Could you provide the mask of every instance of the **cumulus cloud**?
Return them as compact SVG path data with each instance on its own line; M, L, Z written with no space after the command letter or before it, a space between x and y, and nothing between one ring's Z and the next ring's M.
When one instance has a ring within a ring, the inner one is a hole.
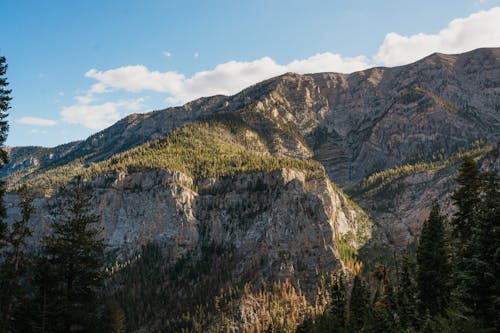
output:
M185 79L184 75L174 72L167 72L151 71L146 67L142 65L131 65L105 71L100 71L92 69L85 73L85 77L92 78L99 82L94 84L91 89L90 94L101 93L105 92L108 88L121 89L132 92L139 92L145 90L150 90L158 92L162 92L175 91L178 87L179 83Z
M85 73L85 77L96 80L84 95L75 96L76 105L63 108L61 114L64 120L71 123L78 123L93 129L100 129L111 124L130 111L137 111L142 102L124 101L95 104L96 96L115 91L138 93L149 91L166 94L164 101L170 105L183 103L201 97L219 94L232 95L251 85L261 81L288 72L303 73L332 72L349 73L371 67L375 64L390 66L406 64L417 60L434 52L458 53L481 47L500 47L500 6L486 11L481 11L464 18L455 19L445 28L435 34L419 34L408 36L403 36L393 32L386 35L375 56L369 57L362 55L354 57L345 57L330 52L316 54L305 59L297 59L285 64L280 64L268 56L251 61L230 61L220 64L209 70L198 72L189 77L175 71L163 72L152 70L143 65L132 65L105 70L91 69ZM165 50L164 54L167 58L172 54ZM200 56L197 51L193 57Z
M36 117L22 117L17 121L21 124L27 125L42 126L53 126L57 124L58 123L54 120Z
M451 21L447 27L435 34L425 34L421 33L409 36L403 36L396 33L391 33L387 34L374 59L379 63L389 66L393 66L407 64L415 61L434 52L451 53L459 53L482 47L496 47L500 46L500 7L496 7L489 10L477 12L465 18L459 18Z
M91 129L99 130L111 125L125 115L120 112L121 110L132 111L138 111L142 106L143 98L138 98L140 99L117 101L119 102L108 102L101 104L92 105L88 104L78 104L63 108L61 112L61 116L64 121L71 124L80 124Z
M96 79L97 83L93 85L86 95L76 97L77 102L85 104L93 101L93 95L113 90L124 90L130 92L152 91L165 93L171 95L166 100L171 103L182 103L199 97L220 94L230 95L236 93L246 87L261 81L287 72L308 73L332 71L341 72L351 72L369 67L368 57L361 56L350 58L345 58L337 54L327 53L320 53L306 59L293 61L286 65L281 65L268 57L246 62L242 61L231 61L221 64L210 70L198 72L191 77L187 77L174 71L165 72L153 71L142 65L125 66L104 71L92 69L85 74L86 77Z

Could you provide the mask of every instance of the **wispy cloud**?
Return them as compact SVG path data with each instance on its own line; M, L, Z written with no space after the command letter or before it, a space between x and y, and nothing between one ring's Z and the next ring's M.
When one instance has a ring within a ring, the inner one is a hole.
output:
M165 57L171 57L172 53L168 51L164 51L163 54Z
M21 117L17 122L21 124L27 125L38 126L53 126L57 124L57 121L49 119L42 118L36 117Z

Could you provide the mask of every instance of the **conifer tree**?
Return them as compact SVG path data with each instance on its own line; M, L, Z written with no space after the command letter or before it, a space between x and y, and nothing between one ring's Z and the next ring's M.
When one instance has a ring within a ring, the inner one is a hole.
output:
M474 159L468 154L464 159L462 164L459 169L459 174L457 178L457 182L459 186L452 196L454 203L458 210L452 220L453 232L457 244L458 256L461 256L466 249L471 240L470 238L480 200L480 171Z
M11 101L11 95L10 97L11 90L7 89L9 83L8 82L6 77L7 67L6 58L0 55L0 170L8 161L8 154L4 148L5 141L6 141L9 128L6 118L8 115L8 111L10 108L9 102ZM3 180L0 180L0 250L6 245L5 236L7 225L4 220L6 216L6 210L3 201L3 196L5 192L5 184Z
M62 205L59 219L52 224L52 233L44 239L43 250L43 256L40 263L41 269L40 280L48 282L53 286L49 291L44 286L40 286L39 305L47 314L46 318L40 318L48 327L50 332L91 331L97 314L98 302L97 292L102 285L104 276L102 272L104 244L99 235L99 230L96 225L99 221L99 217L90 212L91 204L91 192L78 177L76 185L66 193Z
M332 276L331 297L330 309L330 313L332 317L332 330L336 332L345 332L346 326L347 297L347 291L344 276L341 274Z
M480 201L477 205L475 220L471 230L471 243L462 260L463 263L459 272L460 282L459 286L461 299L470 310L470 314L481 321L483 328L500 329L498 314L498 309L500 298L500 293L498 289L500 282L499 262L500 256L500 184L498 176L495 172L481 174Z
M0 264L0 332L9 331L13 330L15 323L15 314L27 293L25 284L29 266L29 257L27 253L27 246L26 242L31 233L28 223L33 211L32 203L34 198L32 194L24 184L18 191L20 199L19 205L21 212L21 216L20 220L14 222L6 231L6 243L8 244L3 254L3 260Z
M443 313L448 303L450 294L450 277L451 269L449 259L449 252L445 230L445 217L441 215L439 206L436 202L432 208L428 219L424 222L417 252L417 277L418 295L420 302L420 314L423 315L428 311L433 315Z
M348 332L356 333L363 330L365 325L371 318L371 314L370 293L364 281L357 275L354 278L349 305L348 328Z
M402 262L397 295L398 308L398 312L400 323L403 329L415 330L418 326L417 296L417 288L415 279L416 261L407 253L405 253L402 258Z
M385 266L379 263L372 275L376 282L377 283L375 295L373 301L373 315L369 324L369 330L376 332L395 332L397 329L397 323L395 319L396 309L396 304L391 283Z

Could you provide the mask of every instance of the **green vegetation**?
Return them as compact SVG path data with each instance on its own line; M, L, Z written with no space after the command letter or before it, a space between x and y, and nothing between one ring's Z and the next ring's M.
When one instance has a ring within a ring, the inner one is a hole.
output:
M497 332L500 328L497 309L499 296L498 258L500 239L500 230L497 225L500 220L500 181L496 172L480 172L473 156L466 156L459 170L459 187L454 194L453 198L458 210L449 223L447 217L441 214L437 205L434 206L422 230L416 251L409 248L400 261L395 264L398 284L393 288L385 265L378 265L371 273L356 277L350 290L350 297L348 309L346 313L347 323L345 327L337 328L339 332ZM333 316L324 313L309 324L306 331L296 332L332 332L331 327L325 326L325 322L333 320Z
M407 164L394 168L374 173L361 182L355 187L348 191L352 193L362 193L365 195L372 196L380 192L396 180L407 176L425 172L435 173L448 167L459 163L466 156L471 156L477 159L485 155L494 149L494 146L483 146L479 141L471 150L465 151L461 151L448 158L443 156L437 155L438 160L427 162L419 162L415 164Z
M422 87L417 87L416 89L415 87L415 92L428 96L433 99L434 102L447 110L451 112L459 112L459 110L456 106L449 102L443 99L429 90Z
M80 331L91 332L100 331L97 320L102 312L102 303L98 296L104 282L103 267L104 240L99 236L101 231L97 227L101 217L90 213L92 193L89 188L83 185L79 178L76 185L66 192L60 205L59 217L51 226L53 232L43 239L41 252L34 269L37 277L33 285L34 292L32 298L28 296L26 313L28 320L24 321L25 331L60 332Z
M179 171L193 178L196 184L205 178L212 177L233 176L240 173L262 171L267 173L282 168L288 168L306 171L311 176L324 174L322 166L317 162L310 160L271 156L267 152L263 141L257 133L231 117L224 121L218 118L188 124L177 129L164 139L148 143L116 155L105 161L85 166L81 162L77 161L67 165L39 172L22 180L31 186L49 193L66 184L77 175L81 175L86 178L92 178L99 174L123 172L129 173L151 169L167 169Z
M450 298L449 281L451 272L449 246L446 234L445 225L447 222L445 216L441 215L439 206L435 203L431 211L428 219L424 222L417 251L417 263L418 269L416 279L419 295L419 304L421 317L428 313L437 314L441 314L447 306Z
M4 147L8 132L8 123L6 120L10 107L9 103L12 99L10 95L11 91L7 89L8 83L7 79L5 76L7 69L6 58L0 55L0 170L8 161L8 155ZM6 210L3 201L3 196L5 193L5 182L0 179L0 250L4 245L4 238L7 227L6 223L2 220L6 217Z

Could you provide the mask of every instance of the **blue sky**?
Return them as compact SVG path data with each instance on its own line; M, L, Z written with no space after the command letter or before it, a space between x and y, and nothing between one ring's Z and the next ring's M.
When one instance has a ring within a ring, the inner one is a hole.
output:
M0 0L2 16L0 23L0 54L6 56L9 66L7 76L11 85L13 100L9 118L11 127L7 145L36 145L51 146L87 137L132 112L145 112L183 103L197 97L220 93L232 94L249 85L287 71L302 73L328 71L350 72L378 65L392 66L408 63L435 51L457 53L484 46L500 46L500 0L378 1L366 0L336 1L300 0L204 1L100 0L70 1Z

